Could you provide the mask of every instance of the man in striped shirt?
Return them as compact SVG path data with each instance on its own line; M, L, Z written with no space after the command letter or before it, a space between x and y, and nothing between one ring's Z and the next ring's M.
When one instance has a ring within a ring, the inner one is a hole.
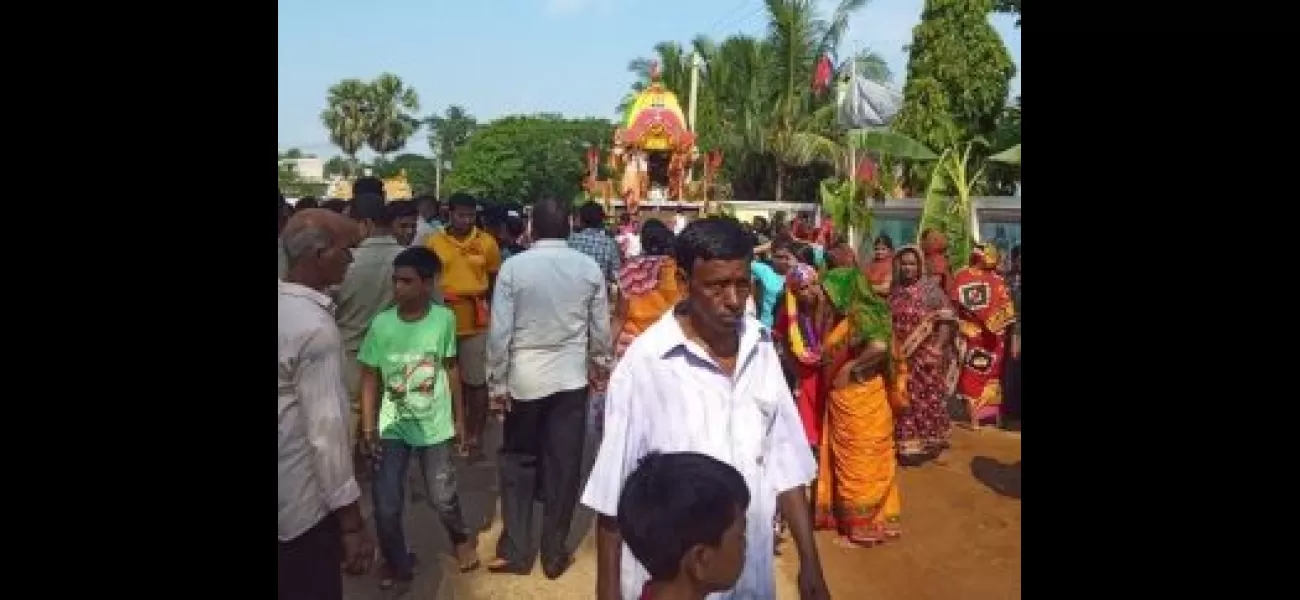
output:
M359 231L352 220L324 209L306 209L292 216L280 235L288 265L286 276L279 281L278 308L278 440L278 599L283 600L342 600L341 563L347 572L363 573L369 570L374 556L374 541L365 524L359 505L360 491L354 475L350 434L347 427L348 399L343 380L343 344L333 316L334 303L325 291L341 282L351 260L351 248L359 242Z

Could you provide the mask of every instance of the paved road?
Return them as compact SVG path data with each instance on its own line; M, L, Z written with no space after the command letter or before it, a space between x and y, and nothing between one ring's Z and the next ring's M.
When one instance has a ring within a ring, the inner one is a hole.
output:
M1020 596L1020 433L956 431L952 449L939 462L903 471L904 533L901 540L873 549L839 547L824 531L817 536L828 583L835 598L871 598L875 600L1018 600ZM428 505L420 501L408 509L406 532L421 564L410 600L571 600L590 597L595 575L592 514L581 507L569 540L576 548L574 566L556 582L544 579L539 566L528 576L496 575L481 571L465 575L457 574L448 552L449 542ZM493 427L487 438L489 460L459 470L463 502L469 522L484 529L479 538L480 557L491 558L500 525L496 518L496 477L492 457L499 442L499 427ZM791 549L778 558L776 575L779 600L795 600L798 596L795 585L798 563ZM345 586L345 600L384 600L374 576L347 579ZM417 490L418 477L413 470L410 489ZM589 466L593 450L589 447L585 457Z

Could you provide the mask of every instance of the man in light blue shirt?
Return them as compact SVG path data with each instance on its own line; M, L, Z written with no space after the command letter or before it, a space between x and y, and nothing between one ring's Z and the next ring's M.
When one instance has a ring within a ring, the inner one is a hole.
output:
M757 308L758 318L763 325L770 329L773 325L775 308L784 287L784 277L779 274L771 266L757 259L751 262L751 276L759 283L759 290Z

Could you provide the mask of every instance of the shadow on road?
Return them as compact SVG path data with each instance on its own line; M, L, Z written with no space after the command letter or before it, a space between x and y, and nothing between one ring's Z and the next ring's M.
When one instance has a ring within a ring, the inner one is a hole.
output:
M971 461L970 467L972 475L979 481L992 490L1001 495L1017 499L1021 499L1021 460L1011 464L1005 464L995 459L984 456L976 456Z

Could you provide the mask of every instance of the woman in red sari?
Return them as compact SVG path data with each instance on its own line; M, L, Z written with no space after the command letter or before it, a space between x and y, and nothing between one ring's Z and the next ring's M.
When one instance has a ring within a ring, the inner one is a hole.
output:
M978 428L981 422L989 420L1000 421L1000 412L1003 395L1001 377L1004 358L1007 349L1006 338L1008 332L1016 321L1016 312L1008 286L996 270L999 263L997 249L993 245L977 244L971 255L970 265L957 272L953 279L951 297L958 310L962 357L960 375L957 385L957 396L966 406L973 427Z
M795 402L810 446L816 448L821 441L821 423L827 389L824 374L825 366L821 348L822 342L838 321L835 309L827 299L820 283L817 270L807 264L801 262L795 264L787 274L785 291L777 306L772 332L782 350L781 354L789 369L795 376Z
M946 403L955 382L954 315L946 295L936 280L928 275L926 263L920 249L910 245L899 249L895 256L894 286L889 299L893 325L894 381L891 399L895 404L895 437L901 465L914 466L936 456L947 446L951 425Z

